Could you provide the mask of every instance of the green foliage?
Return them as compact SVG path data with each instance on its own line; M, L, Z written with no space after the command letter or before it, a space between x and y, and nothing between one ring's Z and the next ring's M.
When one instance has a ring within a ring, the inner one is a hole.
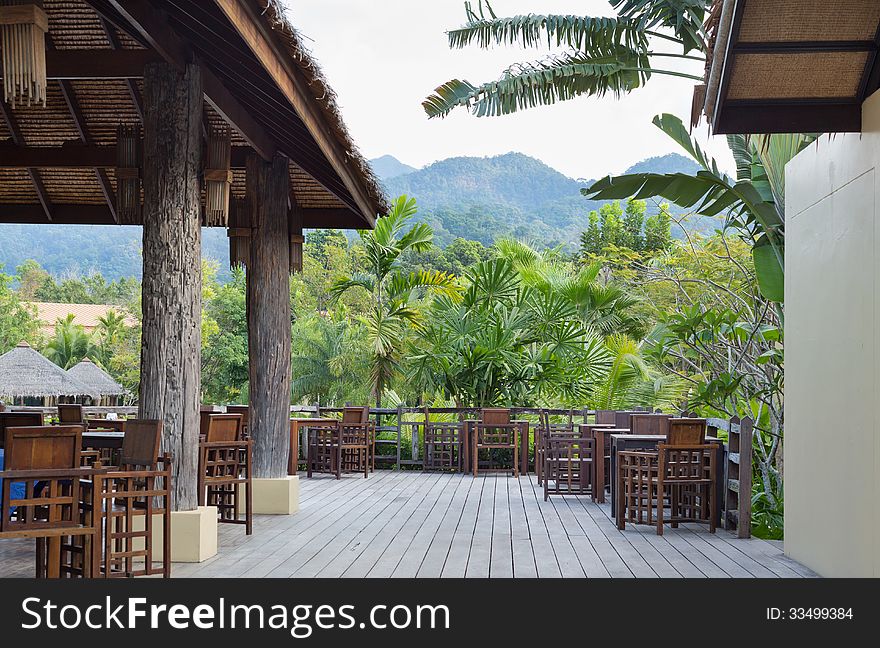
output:
M19 282L19 292L22 298L33 301L56 303L107 304L126 305L139 297L140 284L137 280L130 278L122 278L109 282L99 272L93 272L85 276L74 275L63 278L56 278L43 269L41 265L32 259L28 259L16 268Z
M702 77L656 66L654 58L667 57L702 60L687 54L694 50L705 51L705 43L702 25L710 0L611 0L611 5L619 12L615 18L561 15L530 15L498 18L488 1L480 0L476 9L467 1L465 25L448 33L451 49L474 45L483 49L503 45L558 50L539 60L510 66L496 81L475 85L465 80L454 79L442 84L421 104L429 117L444 117L457 107L465 107L478 116L497 116L572 99L582 95L595 96L626 94L644 85L653 74L665 74L702 81ZM650 44L653 37L677 43L683 48L681 54L653 51Z
M48 342L43 350L43 354L53 362L64 369L69 369L94 353L94 346L91 339L82 326L74 323L74 315L70 314L65 318L56 321L54 335Z
M33 345L37 342L39 335L39 326L36 320L36 313L31 310L23 303L19 296L11 287L12 277L0 271L0 354L5 353L22 341L27 341Z
M665 114L655 117L654 123L685 149L702 168L695 176L679 173L667 174L645 173L608 177L593 184L584 194L594 199L620 199L632 197L639 199L660 196L704 216L727 214L727 224L751 241L759 284L766 298L778 302L783 301L784 263L784 164L815 139L815 135L772 135L756 138L733 136L728 140L737 163L738 179L734 182L720 171L714 159L709 158L691 136L680 119L672 115Z
M355 289L365 290L370 295L370 306L364 317L371 347L372 361L371 373L372 395L378 405L382 396L399 372L401 355L409 328L419 322L418 301L427 293L441 294L453 300L458 296L458 287L453 277L437 270L423 270L406 273L401 268L401 257L408 251L420 253L431 249L433 233L429 225L420 223L407 227L417 212L416 200L404 195L395 200L391 213L377 220L375 230L360 232L364 252L366 271L336 281L332 291L336 297Z
M203 340L202 361L202 389L204 402L219 403L245 402L246 386L249 379L247 322L246 307L246 278L243 270L237 269L232 272L232 280L220 285L209 275L203 287L205 294L203 319L209 322L210 333Z
M588 226L581 236L580 257L588 263L601 257L612 248L625 248L632 251L658 253L669 249L672 243L672 220L667 210L663 208L657 213L646 218L647 206L646 201L629 198L626 203L625 212L618 200L604 205L597 211L590 212L588 219Z

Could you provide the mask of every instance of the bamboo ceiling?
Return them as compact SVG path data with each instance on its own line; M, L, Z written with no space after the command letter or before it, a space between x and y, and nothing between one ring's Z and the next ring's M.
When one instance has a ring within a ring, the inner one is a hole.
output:
M873 0L719 0L716 4L717 17L727 12L727 25L724 17L714 24L719 36L707 70L707 93L705 111L715 133L848 132L861 130L861 102L880 87L880 68L877 57L880 40L880 2Z
M47 54L48 84L46 106L17 104L14 109L0 98L0 222L117 224L119 220L114 206L117 128L121 125L141 125L142 66L151 60L174 60L176 54L201 63L205 80L205 128L232 125L232 197L241 198L244 192L244 159L251 150L269 158L276 151L289 157L293 201L302 209L304 227L368 228L388 209L383 190L345 128L333 94L296 33L271 0L43 0L43 7L48 17ZM257 33L257 45L244 39Z

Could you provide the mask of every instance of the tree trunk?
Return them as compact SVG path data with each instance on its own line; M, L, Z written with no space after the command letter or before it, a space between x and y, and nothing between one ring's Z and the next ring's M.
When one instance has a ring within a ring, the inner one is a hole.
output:
M278 478L286 476L290 443L290 374L291 328L289 283L290 253L288 226L289 177L288 160L278 155L270 165L252 154L247 161L246 200L252 228L250 262L247 268L247 304L249 363L250 433L254 441L253 471L256 478Z
M146 66L144 79L143 262L142 305L143 314L139 417L164 421L162 449L172 456L172 507L179 512L197 508L197 468L200 392L201 300L201 249L200 183L203 94L201 76L198 66L188 65L183 72L165 63L154 63Z

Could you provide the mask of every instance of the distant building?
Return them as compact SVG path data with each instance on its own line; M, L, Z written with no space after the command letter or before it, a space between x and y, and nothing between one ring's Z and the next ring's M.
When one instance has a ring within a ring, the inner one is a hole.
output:
M30 406L51 406L61 403L76 403L89 404L100 399L98 391L53 363L25 342L21 342L14 348L0 357L0 402L17 405Z
M53 334L55 325L58 319L65 319L70 315L74 315L74 323L83 327L86 333L93 333L99 327L99 319L106 316L109 311L113 311L125 317L125 326L135 326L138 322L132 317L120 306L99 304L78 304L31 302L26 302L27 305L35 307L41 326L41 331L48 335Z
M87 388L96 396L95 404L105 406L117 406L123 404L122 400L127 391L99 366L86 358L66 372Z

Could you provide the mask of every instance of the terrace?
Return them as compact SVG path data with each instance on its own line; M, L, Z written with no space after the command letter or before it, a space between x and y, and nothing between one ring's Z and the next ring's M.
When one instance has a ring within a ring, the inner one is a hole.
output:
M405 577L432 578L533 578L538 577L611 578L794 578L815 576L811 571L784 556L780 543L751 538L741 539L726 530L709 535L701 525L683 525L657 536L652 528L635 524L619 532L611 516L610 504L598 504L585 497L555 497L546 503L533 475L516 479L494 475L475 478L469 475L428 473L417 471L379 471L367 480L352 475L338 481L325 476L302 482L300 511L292 516L256 516L252 537L233 527L222 525L218 554L202 563L173 565L172 577L227 578L241 577L298 578L318 577L369 578ZM0 541L0 577L33 577L31 541Z

